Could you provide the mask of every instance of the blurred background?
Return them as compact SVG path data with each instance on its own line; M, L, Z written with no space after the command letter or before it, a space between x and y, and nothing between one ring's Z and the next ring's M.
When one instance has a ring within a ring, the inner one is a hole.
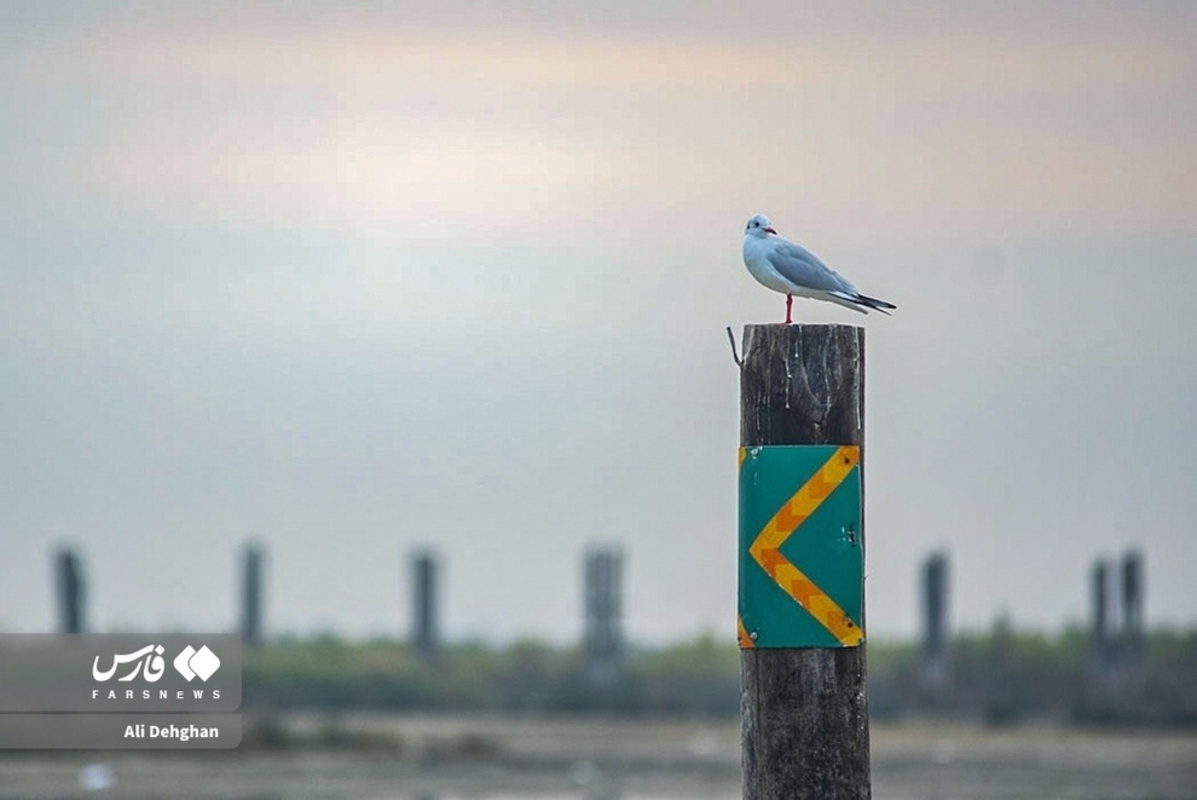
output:
M795 319L867 326L868 610L874 716L934 713L1000 722L1025 716L1192 724L1197 639L1197 492L1197 320L1197 9L1190 2L598 3L61 2L0 4L0 397L1 630L33 633L67 628L72 580L87 631L229 630L253 625L262 649L245 678L281 708L313 703L310 686L286 682L324 646L394 678L400 663L444 677L417 645L425 623L439 659L473 654L538 691L498 687L472 700L448 686L385 701L386 708L584 710L605 695L622 711L735 714L735 454L738 441L738 379L723 327L782 320L785 300L750 279L739 256L744 221L759 211L870 294L899 304L892 318L798 300ZM710 664L686 695L674 665ZM592 636L611 639L610 664L594 668Z

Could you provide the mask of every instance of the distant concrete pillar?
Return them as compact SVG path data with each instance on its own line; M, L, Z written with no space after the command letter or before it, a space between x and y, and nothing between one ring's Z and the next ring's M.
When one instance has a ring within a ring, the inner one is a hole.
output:
M1119 650L1121 665L1130 688L1140 687L1145 679L1145 668L1144 597L1145 593L1143 559L1140 552L1132 550L1125 552L1122 562L1122 631Z
M263 628L263 575L264 547L258 543L251 543L246 545L243 556L243 583L241 632L244 645L251 646L261 643Z
M1112 618L1114 609L1111 587L1112 575L1109 563L1104 558L1098 558L1093 563L1090 574L1091 620L1090 647L1085 670L1085 683L1080 707L1083 714L1094 720L1110 716L1113 699L1116 695L1116 678L1115 665L1117 643L1113 635L1114 624Z
M438 564L435 556L430 550L419 550L412 554L410 559L413 583L412 606L411 645L420 656L427 659L432 658L437 654L440 644L437 623L437 580Z
M927 558L922 567L923 631L922 653L920 677L923 688L934 702L943 700L951 685L947 621L948 599L948 556L938 551Z
M85 631L85 617L86 589L81 560L74 550L68 547L60 550L55 556L56 588L59 616L59 633L78 634Z
M621 624L622 602L622 553L618 547L608 545L591 547L584 556L585 639L586 671L595 682L610 682L617 678L622 667L623 651L623 640Z
M1109 585L1109 564L1103 559L1099 559L1094 563L1091 573L1091 612L1092 622L1091 641L1094 657L1100 662L1108 661L1111 648L1111 633Z
M935 553L925 561L923 569L924 651L930 655L936 656L942 654L946 648L947 571L947 556L942 553Z
M1138 551L1132 550L1125 552L1122 563L1122 618L1124 635L1130 638L1142 637L1143 631L1144 604L1143 602L1144 588L1142 556Z

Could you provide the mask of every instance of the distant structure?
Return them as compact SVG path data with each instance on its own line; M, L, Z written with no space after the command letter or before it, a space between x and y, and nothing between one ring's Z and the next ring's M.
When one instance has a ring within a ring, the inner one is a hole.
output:
M1098 558L1092 567L1090 582L1091 608L1091 624L1090 647L1092 667L1101 671L1108 671L1113 660L1113 649L1112 623L1110 611L1110 573L1108 561Z
M587 676L595 683L611 683L617 679L622 669L624 650L621 622L622 608L622 571L623 557L620 549L612 544L589 547L584 556L584 594L585 636L584 644Z
M425 659L433 659L440 650L440 639L438 630L437 585L438 562L434 553L426 549L420 549L413 553L410 558L413 586L410 643L418 655Z
M85 614L86 588L81 559L72 548L64 547L55 555L56 590L58 601L59 632L66 634L79 634L85 632Z
M1123 604L1123 612L1122 647L1125 652L1125 657L1138 657L1143 646L1143 555L1136 550L1128 550L1123 556L1122 570L1123 574L1122 598Z
M952 687L951 665L947 618L948 600L948 556L942 552L935 552L924 561L921 571L921 587L923 619L921 656L919 674L919 683L925 698L934 705L946 703L949 699Z
M1113 651L1113 624L1110 611L1110 565L1105 558L1100 558L1093 563L1093 569L1089 578L1089 593L1093 606L1093 629L1091 639L1094 653L1102 661L1110 661Z
M1088 658L1085 667L1085 687L1082 713L1091 717L1109 716L1109 706L1117 692L1118 675L1117 668L1117 643L1114 633L1115 624L1112 618L1111 573L1108 561L1099 557L1093 564L1090 575L1091 623Z
M241 629L242 641L245 646L253 646L261 643L263 628L263 579L264 547L260 543L252 542L246 545L243 554L243 577Z
M1146 685L1144 614L1145 581L1142 554L1136 550L1127 550L1117 570L1107 559L1099 558L1094 562L1090 575L1091 617L1090 648L1085 670L1086 681L1082 713L1088 717L1106 720L1130 720L1140 717L1144 711L1139 704Z
M1136 690L1142 687L1145 678L1144 671L1145 642L1144 621L1144 571L1142 554L1136 550L1128 550L1122 558L1122 629L1119 644L1119 659L1129 689Z

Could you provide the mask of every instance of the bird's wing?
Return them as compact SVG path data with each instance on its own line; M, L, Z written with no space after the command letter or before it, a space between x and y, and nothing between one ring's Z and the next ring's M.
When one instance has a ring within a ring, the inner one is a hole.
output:
M786 240L779 240L778 244L765 256L771 265L782 277L798 286L808 289L831 292L841 292L851 295L857 294L856 286L828 267L816 256L802 247Z

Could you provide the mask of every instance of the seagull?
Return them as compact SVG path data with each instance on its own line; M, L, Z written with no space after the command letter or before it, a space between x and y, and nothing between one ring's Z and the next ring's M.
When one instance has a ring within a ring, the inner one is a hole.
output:
M888 309L897 309L893 304L861 294L852 283L828 267L816 256L804 248L779 236L766 215L758 214L749 219L744 233L742 253L745 265L755 279L768 288L786 295L786 324L790 324L793 296L829 301L865 314L871 308L888 314Z

